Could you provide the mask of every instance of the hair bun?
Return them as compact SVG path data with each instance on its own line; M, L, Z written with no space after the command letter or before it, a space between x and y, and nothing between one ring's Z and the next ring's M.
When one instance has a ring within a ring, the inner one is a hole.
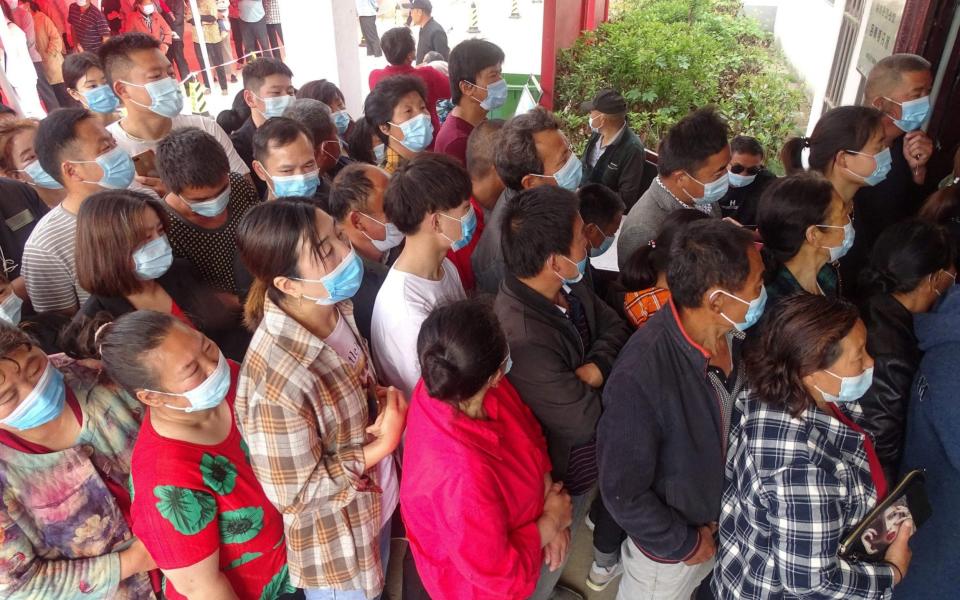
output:
M421 374L428 391L433 398L446 399L455 387L460 375L460 370L454 363L446 358L443 346L433 346L423 353L421 361Z

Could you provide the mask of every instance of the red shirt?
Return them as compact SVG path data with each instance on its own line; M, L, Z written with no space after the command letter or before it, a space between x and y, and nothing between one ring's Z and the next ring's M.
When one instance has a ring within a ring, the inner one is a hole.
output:
M466 158L467 142L470 135L474 128L472 124L452 114L449 114L440 129L435 139L434 151L440 153L446 154L459 160L466 168Z
M475 290L476 286L475 277L472 265L472 255L479 241L484 228L484 223L483 210L472 196L470 200L473 207L477 220L476 228L470 242L464 247L457 251L448 250L447 257L455 266L460 276L461 282L465 291L470 292Z
M368 81L370 89L373 90L378 82L384 78L396 75L413 75L423 80L427 90L427 107L430 112L435 138L440 129L440 123L436 109L436 105L439 100L447 99L451 97L450 83L448 77L431 67L424 67L416 68L411 65L389 65L382 69L375 69L369 75Z
M421 379L414 391L408 415L401 487L401 510L417 569L429 596L446 600L527 599L535 589L543 559L537 521L544 511L544 477L551 469L546 443L537 420L509 382L505 379L487 392L483 405L488 419L472 419L447 403L430 397Z

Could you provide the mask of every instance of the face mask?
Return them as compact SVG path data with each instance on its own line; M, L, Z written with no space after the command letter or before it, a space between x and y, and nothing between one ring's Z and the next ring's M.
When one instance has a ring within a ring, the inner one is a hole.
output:
M474 84L474 87L485 90L487 94L486 98L479 102L481 108L489 112L503 106L506 102L508 95L508 83L503 79L501 79L485 88Z
M120 101L109 86L104 84L82 93L83 96L90 110L100 114L107 114L115 112L120 105Z
M507 356L502 363L503 367L503 375L505 376L509 373L512 368L513 363L512 358L508 352Z
M152 15L155 11L155 6L151 4L152 5L143 5L142 10L143 14L148 16Z
M315 193L319 184L319 171L314 171L306 174L283 176L271 176L274 195L278 197L312 197Z
M590 257L595 258L600 256L606 252L612 245L614 241L615 237L613 236L605 236L603 242L601 242L600 246L595 248L591 247L589 253L590 253ZM600 231L598 227L598 231Z
M688 173L686 173L689 177L704 187L704 195L699 198L695 198L682 188L685 194L698 206L702 206L714 204L720 200L727 192L729 188L729 173L725 172L720 178L715 181L706 184L698 180Z
M172 249L166 235L163 235L144 244L134 251L132 256L135 266L135 273L140 280L153 280L161 276L169 270L173 260Z
M125 84L146 89L151 98L152 104L148 106L131 99L133 103L146 108L159 115L170 118L180 114L183 108L184 99L179 85L173 78L168 77L150 82L144 85L135 84L123 81Z
M830 256L830 262L835 262L845 255L851 249L855 239L855 230L851 222L843 226L819 225L820 227L835 228L839 228L844 230L844 237L840 246L834 247L822 247L829 250Z
M930 99L928 95L920 98L901 103L885 97L884 98L889 101L899 105L901 108L901 119L893 119L894 124L904 132L908 132L920 129L929 114L930 106Z
M362 232L376 249L381 252L385 252L390 250L399 245L403 240L404 236L393 223L384 223L364 213L358 213L363 216L383 226L386 232L384 240L377 240L372 238L364 232Z
M3 424L21 431L35 428L48 423L61 414L65 405L66 392L62 373L51 365L48 360L44 371L34 388L9 416L0 421Z
M717 290L711 295L711 299L716 293L721 293L749 306L743 322L739 323L734 322L721 312L721 316L730 323L738 330L742 332L754 325L762 315L764 310L767 297L766 289L762 286L761 291L758 297L749 302L722 290Z
M603 124L604 117L601 115L597 117L589 117L589 127L591 131L595 133L599 132ZM595 124L595 123L599 121L599 124Z
M321 283L327 291L329 297L323 298L304 295L302 297L313 301L318 305L332 305L353 297L361 286L364 271L362 261L351 246L350 252L333 271L318 280L291 278L306 283Z
M758 175L741 175L733 173L728 173L729 185L738 188L747 186L753 183Z
M384 160L385 156L385 145L381 143L373 148L373 150L377 164L381 164Z
M346 110L341 110L333 113L333 119L339 135L343 135L348 129L350 122L350 116Z
M532 174L537 177L548 178L554 178L559 187L572 191L576 191L580 184L582 177L582 165L575 153L571 152L571 154L567 161L555 174L551 176Z
M412 152L418 153L424 150L430 143L433 139L433 127L429 115L425 114L420 114L400 125L388 122L389 124L400 128L404 136L403 142L394 138L399 143Z
M265 109L261 114L267 119L278 117L282 116L284 112L295 99L293 96L287 95L265 98L261 98L253 94L264 103Z
M476 229L477 221L476 214L471 204L467 213L460 219L442 213L438 213L444 217L459 222L461 226L461 236L459 240L454 241L441 232L440 233L443 237L452 243L451 249L455 252L467 246L470 242Z
M97 163L103 173L100 180L96 182L81 180L85 183L97 185L107 189L127 189L134 180L135 168L133 161L127 153L118 146L99 156L93 161L70 161L76 163Z
M30 178L34 186L46 189L63 189L63 186L47 173L42 168L38 160L34 160L26 165L24 169L19 171L27 174Z
M10 295L0 303L0 320L4 321L11 325L15 326L19 324L21 319L21 314L23 301L16 294L11 291Z
M834 403L834 404L855 402L863 396L872 384L873 378L873 367L869 367L858 376L846 377L839 376L827 370L823 370L828 374L841 380L841 385L839 395L828 394L818 387L814 386L822 395L824 401Z
M199 215L210 218L218 216L225 210L229 203L231 194L231 188L229 184L226 189L213 199L199 202L188 202L181 197L185 204L189 207L191 211Z
M582 280L586 267L587 259L586 255L580 262L576 263L564 256L560 256L566 261L576 266L578 270L578 274L573 278L568 279L556 272L557 276L567 285L576 283Z
M178 394L169 393L150 390L143 390L153 393L170 396L178 396L185 397L188 401L191 407L183 408L165 404L164 406L170 409L191 413L197 411L213 409L221 404L229 391L231 383L229 366L223 354L219 353L218 364L214 371L200 384L191 390Z
M874 186L880 183L884 180L891 169L892 165L892 158L889 147L885 149L875 155L871 155L849 150L850 153L867 156L871 156L874 160L876 166L874 170L870 175L865 177L854 172L849 169L845 169L849 173L862 179L868 186Z

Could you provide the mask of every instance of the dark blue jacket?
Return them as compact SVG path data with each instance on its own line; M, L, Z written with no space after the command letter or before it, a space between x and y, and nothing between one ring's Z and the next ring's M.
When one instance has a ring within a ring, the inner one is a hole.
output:
M960 442L960 326L960 292L956 285L935 312L915 315L915 331L924 355L913 387L908 413L905 449L903 463L904 469L925 468L927 473L927 490L934 514L911 538L913 557L908 574L895 591L896 600L956 598L960 593L960 571L957 567L957 557L960 550Z

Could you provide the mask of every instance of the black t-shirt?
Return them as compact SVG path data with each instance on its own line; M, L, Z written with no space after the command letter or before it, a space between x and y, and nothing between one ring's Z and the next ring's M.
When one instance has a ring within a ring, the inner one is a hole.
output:
M757 175L756 179L749 185L741 187L730 186L727 192L719 202L723 217L731 217L745 226L752 226L757 224L757 211L760 198L766 187L776 179L776 175L766 169L762 169Z
M0 178L0 237L0 249L7 277L11 281L19 276L24 246L39 219L49 211L48 207L44 204L31 186L12 179Z

